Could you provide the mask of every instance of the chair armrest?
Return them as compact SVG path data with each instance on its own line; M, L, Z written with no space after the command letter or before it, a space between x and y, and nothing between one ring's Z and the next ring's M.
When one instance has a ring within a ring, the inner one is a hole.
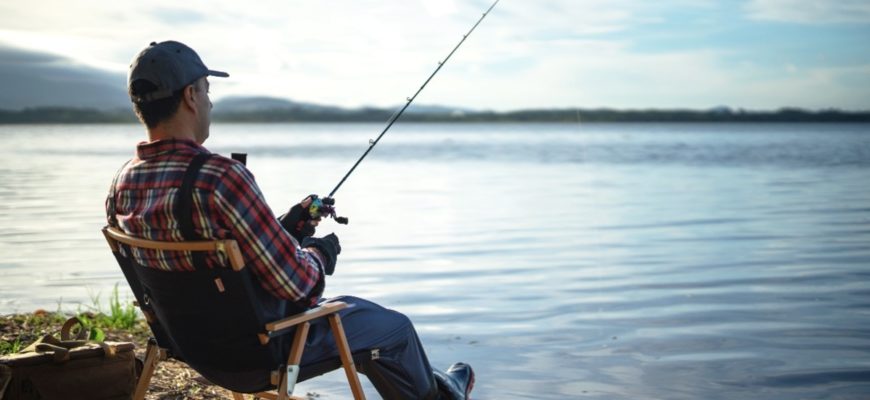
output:
M330 302L295 315L279 320L267 323L266 326L266 330L271 338L283 331L293 327L301 323L305 322L331 314L348 307L347 303L339 302Z

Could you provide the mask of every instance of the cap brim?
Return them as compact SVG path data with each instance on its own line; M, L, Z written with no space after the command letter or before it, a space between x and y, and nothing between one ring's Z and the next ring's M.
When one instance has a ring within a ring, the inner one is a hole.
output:
M226 72L210 70L208 70L208 74L209 76L224 77L229 77L229 74Z

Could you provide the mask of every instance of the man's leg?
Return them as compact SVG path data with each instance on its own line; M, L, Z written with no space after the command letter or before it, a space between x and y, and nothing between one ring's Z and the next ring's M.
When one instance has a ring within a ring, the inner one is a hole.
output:
M379 359L358 366L359 371L366 375L384 399L418 399L437 398L437 387L431 367L411 321L403 314L385 308L366 300L349 296L341 296L326 301L343 301L350 306L339 312L352 352L375 349L379 349ZM338 357L336 346L327 321L321 318L312 324L302 361L303 374L306 365Z

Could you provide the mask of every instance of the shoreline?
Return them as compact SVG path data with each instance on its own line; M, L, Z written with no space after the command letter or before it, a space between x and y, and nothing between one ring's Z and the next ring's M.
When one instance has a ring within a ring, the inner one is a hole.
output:
M75 316L86 319L97 325L99 320L108 315L101 313L82 313L74 314L51 312L41 309L31 312L0 315L0 357L19 352L36 340L47 334L58 336L64 321L69 318ZM184 363L170 359L159 362L151 381L145 399L150 400L183 399L232 399L231 392L208 382ZM126 329L103 326L98 327L105 335L104 340L135 343L135 356L143 361L151 332L144 320L137 317L132 327ZM316 393L308 393L304 396L312 399L319 397Z
M496 111L416 112L403 115L401 121L407 123L621 123L870 123L870 110L852 111L833 109L810 110L797 108L783 108L776 110L757 110L717 108L707 110L693 109L618 109L598 108L592 109L565 108L561 109L530 109L500 112ZM393 109L371 108L347 110L320 110L314 111L297 108L261 108L242 111L237 110L215 111L212 116L212 121L222 123L382 123L388 120L393 113ZM0 125L60 123L67 124L112 123L136 123L137 119L131 110L123 108L113 109L100 109L65 107L34 107L21 109L0 109Z

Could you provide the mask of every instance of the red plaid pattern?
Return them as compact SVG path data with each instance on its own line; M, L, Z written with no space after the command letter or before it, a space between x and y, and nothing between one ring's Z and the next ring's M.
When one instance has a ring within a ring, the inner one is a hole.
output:
M319 281L323 279L322 263L317 254L300 248L298 243L280 224L266 203L250 171L239 161L215 155L206 162L193 186L193 223L196 234L204 239L234 239L238 242L247 267L251 268L263 288L276 297L293 301L308 306L315 304L321 294L322 284L317 291ZM152 240L169 241L183 241L183 236L173 211L186 169L195 154L209 151L192 141L171 139L139 143L136 156L120 173L115 184L115 207L118 227L131 236ZM159 269L180 271L193 269L192 255L188 252L137 250L133 252L134 259L142 265ZM206 256L206 266L227 265L221 254L216 253Z

